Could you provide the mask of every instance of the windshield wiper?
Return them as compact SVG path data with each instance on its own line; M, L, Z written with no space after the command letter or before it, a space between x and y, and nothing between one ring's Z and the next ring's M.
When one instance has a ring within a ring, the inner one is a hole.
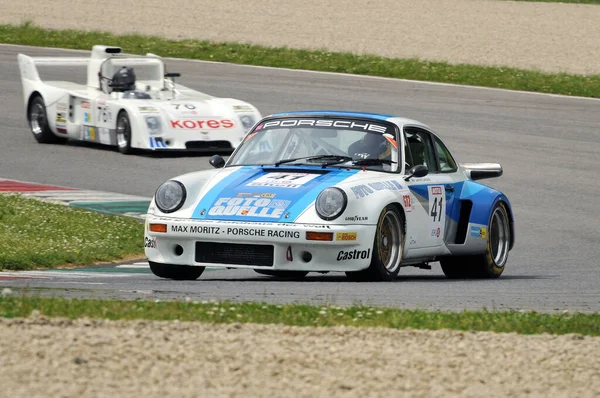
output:
M389 165L397 163L397 162L385 159L369 158L365 159L360 159L354 160L352 164L355 165L369 166L376 165L380 165L385 164Z
M329 159L337 161L333 164L345 161L351 161L352 159L351 157L342 155L319 155L315 156L309 156L296 158L286 159L281 160L274 163L275 166L286 163L290 163L295 161L302 160L314 161L315 160L329 160Z

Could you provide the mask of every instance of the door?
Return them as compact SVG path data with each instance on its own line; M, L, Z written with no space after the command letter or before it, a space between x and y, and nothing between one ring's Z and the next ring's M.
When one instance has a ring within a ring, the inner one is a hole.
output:
M456 186L456 176L445 166L441 167L438 154L436 137L427 130L416 127L406 127L404 132L405 138L406 170L416 165L425 165L429 172L425 177L417 178L413 177L407 181L407 185L415 201L420 205L411 217L409 229L412 249L431 248L442 248L448 235L449 221L449 215L456 203L455 196L458 190Z

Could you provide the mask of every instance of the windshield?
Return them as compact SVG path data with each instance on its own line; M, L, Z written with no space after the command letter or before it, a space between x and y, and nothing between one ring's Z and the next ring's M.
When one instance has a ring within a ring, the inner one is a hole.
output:
M229 161L227 166L252 165L299 164L322 165L334 167L353 167L392 172L396 172L400 164L397 140L397 128L388 122L347 118L283 118L260 123L247 137Z

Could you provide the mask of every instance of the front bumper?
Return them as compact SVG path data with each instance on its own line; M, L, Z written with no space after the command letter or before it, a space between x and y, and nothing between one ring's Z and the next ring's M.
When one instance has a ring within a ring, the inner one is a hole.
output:
M375 225L338 225L271 223L220 221L180 219L164 217L157 217L149 214L146 219L145 236L145 253L149 261L160 263L195 266L242 268L300 271L355 271L367 268L373 255L373 244L375 233ZM308 240L307 232L331 234L333 240ZM149 229L153 224L164 225L167 232L154 232Z

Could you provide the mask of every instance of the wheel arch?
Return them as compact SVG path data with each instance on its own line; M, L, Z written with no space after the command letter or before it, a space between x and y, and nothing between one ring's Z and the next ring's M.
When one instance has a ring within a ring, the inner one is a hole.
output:
M388 206L393 206L400 213L402 217L403 225L404 231L403 229L404 236L406 236L407 230L407 222L406 215L404 209L404 208L400 203L396 202L392 202L387 205Z
M471 201L472 207L469 216L469 222L477 224L488 225L492 213L492 209L499 203L503 203L508 215L511 234L510 239L509 249L513 248L515 241L515 237L514 216L511 204L508 198L504 193L485 185L472 181L466 181L461 192L460 200Z
M35 98L39 96L43 101L43 97L42 94L37 90L33 90L35 91L32 91L28 98L26 110L25 109L27 121L30 122L30 118L29 111L31 104L34 99Z

